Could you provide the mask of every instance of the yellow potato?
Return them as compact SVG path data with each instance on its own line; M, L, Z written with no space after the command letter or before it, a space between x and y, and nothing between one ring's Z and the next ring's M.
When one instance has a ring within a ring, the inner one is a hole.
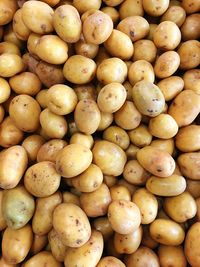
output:
M0 187L3 189L10 189L16 187L16 186L20 181L27 167L28 161L27 153L26 153L25 149L21 146L17 145L18 146L13 146L2 151L1 150L0 157Z
M187 262L186 258L184 254L183 248L180 246L172 246L160 245L158 249L158 254L161 266L166 267L170 266L173 267L185 267L187 266Z
M143 7L145 12L149 15L154 17L161 16L167 9L169 5L170 0L150 0L152 1L147 0L143 0Z
M40 34L45 34L49 33L53 31L53 16L54 12L52 8L47 4L40 1L38 2L32 1L28 1L23 4L22 11L22 18L24 23L32 32Z
M14 0L1 0L0 3L0 25L4 25L9 23L12 20L15 13L18 7L17 2Z
M125 264L120 260L116 257L112 256L106 256L108 257L103 257L96 266L97 267L125 267Z
M127 157L128 160L135 159L136 159L137 150L138 152L140 148L134 145L130 144L126 151L125 150Z
M16 54L4 53L0 55L0 76L3 77L7 78L15 75L20 72L24 69L24 64L21 57L18 55Z
M10 263L11 264L16 264L22 262L28 254L29 250L30 250L33 238L33 235L32 230L30 225L26 225L20 229L14 230L10 228L6 228L6 229L3 234L2 245L2 255L6 262Z
M0 231L4 230L7 226L7 225L6 221L3 215L2 207L3 201L3 194L4 190L0 190ZM1 263L0 265L1 267Z
M45 142L44 138L42 136L38 135L34 134L36 135L31 135L24 139L23 143L22 144L26 151L30 162L34 162L36 160L37 156L37 154L40 148Z
M180 155L177 160L178 164L183 175L190 179L199 180L200 180L200 173L199 164L200 156L200 152L194 152L192 153L185 153Z
M46 246L48 242L48 238L47 235L42 235L42 236L34 234L33 239L32 245L30 250L30 254L33 255L37 254L39 252Z
M76 205L80 207L80 203L79 196L76 195L70 192L66 192L68 191L64 192L63 193L63 203L71 203ZM67 180L68 182L68 179Z
M131 200L131 196L130 192L125 186L121 185L114 185L110 187L110 192L112 201L116 200L120 200L121 199L130 201Z
M62 195L58 190L57 192L51 195L51 196L39 198L36 199L36 207L34 215L32 221L32 227L34 234L41 236L48 234L52 228L53 224L53 212L56 207L62 202Z
M152 147L155 147L161 150L163 150L167 152L171 155L173 154L175 146L174 144L174 140L172 139L156 139L152 141L151 144Z
M130 143L129 137L125 130L122 129L122 128L115 126L109 126L103 133L103 139L114 143L118 145L123 149L127 149Z
M178 27L182 27L181 26L184 22L186 17L186 13L184 8L180 6L177 6L173 5L175 6L170 6L162 16L161 18L161 22L166 21L171 21L175 23ZM180 3L179 1L178 3ZM171 4L171 1L170 2Z
M155 61L156 57L157 49L153 41L146 39L141 39L143 40L139 40L134 43L134 48L133 61L144 60L150 63L153 63Z
M107 141L102 140L97 142L94 146L92 151L93 153L93 162L100 168L103 173L103 174L108 175L118 176L122 174L126 160L127 160L125 152L117 145L108 141Z
M0 123L3 121L5 113L4 108L0 103Z
M73 144L80 144L85 146L90 149L93 147L94 141L92 135L89 135L77 132L77 133L72 134L71 139L70 137L70 142L68 143Z
M60 237L63 244L70 247L80 247L86 243L89 239L91 234L91 229L89 221L86 215L81 208L76 205L69 203L62 203L55 208L53 214L53 227Z
M5 261L3 257L1 257L0 260L0 266L3 267L17 267L17 265L15 264L10 264Z
M80 14L81 14L87 11L87 10L94 9L98 10L99 9L101 5L101 1L99 0L94 0L87 2L86 2L83 0L73 0L73 4L76 9L77 9Z
M194 180L186 179L187 186L186 189L195 199L200 197L200 182L198 180Z
M143 225L142 230L143 228L143 234L142 238L141 245L145 246L151 249L155 249L158 245L158 244L155 240L154 241L150 235L149 230L149 225Z
M107 217L99 217L101 218L96 218L93 222L93 227L103 235L103 239L106 241L113 235L113 231L111 226L109 222Z
M100 120L99 127L98 125L97 131L102 131L109 127L112 124L113 120L113 114L111 113L104 112L100 112L101 119Z
M0 45L0 54L7 53L15 54L21 56L21 53L19 48L16 44L9 42L1 42Z
M28 260L27 260L23 266L24 267L42 266L45 266L45 264L49 267L61 267L62 265L61 263L56 260L50 252L46 251L42 251L33 256Z
M123 1L119 8L120 19L122 20L123 19L130 16L136 16L134 15L143 16L144 14L144 12L142 4L142 0L127 0Z
M12 24L7 24L9 25L5 27L4 30L4 41L14 43L19 49L23 49L24 48L24 44L23 41L18 39L15 34L13 30Z
M84 267L89 267L87 266L95 267L99 261L103 252L103 238L102 234L98 231L94 230L92 230L90 238L83 246L76 248L69 248L67 249L64 261L65 266L71 267L75 267L77 265L81 265Z
M171 174L173 175L163 178L153 176L149 179L147 180L146 187L150 192L154 194L159 196L168 197L177 196L185 191L186 187L186 183L185 178L180 175L175 174Z
M184 41L191 40L199 39L200 35L200 31L198 26L200 22L200 14L196 13L198 14L192 14L186 17L186 18L182 26L181 25L181 30L182 38Z
M103 178L103 182L110 188L115 185L116 185L118 181L116 176L108 175L104 175Z
M82 34L81 35L79 40L76 44L75 42L74 48L77 55L81 55L91 59L95 58L98 53L99 49L99 45L95 44L93 44L86 42Z
M153 36L154 32L158 25L154 23L156 23L157 22L153 22L149 24L149 32L146 38L147 39L153 41Z
M90 84L80 85L75 85L74 88L73 88L77 96L79 101L85 99L89 99L96 100L97 98L97 94L95 86L93 84L89 83Z
M140 211L136 204L130 201L122 200L115 200L114 202L113 200L109 206L107 216L113 230L118 233L123 235L125 234L129 234L139 228L141 221L141 216Z
M144 124L140 124L138 127L128 132L128 134L130 138L131 143L138 147L143 147L149 145L151 145L150 144L152 140L152 136L148 129Z
M199 1L189 0L183 0L182 3L182 5L185 10L187 14L198 12L200 10L200 6Z
M40 34L32 33L31 33L28 38L27 43L27 48L29 52L30 53L36 57L37 57L36 54L36 47L39 40L41 36Z
M191 69L193 70L189 70L185 72L183 76L184 84L184 89L188 90L192 90L198 94L200 94L200 70L198 69Z
M21 40L25 41L29 39L28 38L31 33L31 31L25 24L22 17L22 9L18 9L15 13L13 19L13 30L17 37L18 38Z
M101 11L108 15L112 20L114 25L115 24L118 22L119 18L119 14L118 10L113 7L106 6L102 8L101 7Z
M65 257L65 252L66 254L67 247L63 245L60 238L58 234L55 230L56 229L52 229L48 234L48 240L51 248L51 252L54 257L57 261L63 262Z

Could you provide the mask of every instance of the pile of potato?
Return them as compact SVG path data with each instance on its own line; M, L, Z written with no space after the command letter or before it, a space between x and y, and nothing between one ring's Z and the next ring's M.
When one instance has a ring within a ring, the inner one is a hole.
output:
M0 0L0 228L1 246L0 267L174 267L200 267L200 68L200 0L50 0L32 1Z

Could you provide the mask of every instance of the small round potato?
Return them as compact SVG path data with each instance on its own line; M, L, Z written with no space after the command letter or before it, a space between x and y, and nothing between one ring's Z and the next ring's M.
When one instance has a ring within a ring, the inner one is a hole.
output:
M178 27L182 27L181 26L184 22L186 17L186 13L184 8L180 6L170 6L167 10L162 16L161 18L161 22L166 21L171 21L175 23Z
M146 19L140 16L129 16L131 17L127 17L120 21L120 22L117 27L117 30L121 31L124 33L128 35L133 42L144 38L149 32L149 24Z
M11 89L9 84L5 79L1 78L0 79L0 104L3 103L9 99L11 93Z
M119 10L120 19L122 20L127 17L134 16L139 16L143 17L144 13L143 7L142 4L142 0L126 0L120 5Z
M140 211L136 204L130 201L122 200L115 200L114 202L113 200L109 206L107 216L113 230L118 233L123 235L125 234L129 234L139 228L141 221L141 216Z
M4 37L3 39L4 41L14 43L19 49L23 49L24 48L24 44L22 40L19 40L16 36L16 35L13 30L12 24L10 24L4 28ZM9 1L11 0L7 0Z
M119 14L118 10L113 7L106 6L102 8L101 7L101 11L108 15L109 15L113 22L113 24L116 24L118 22L119 18Z
M103 139L114 143L118 145L123 149L127 149L130 143L130 140L128 134L127 135L126 131L119 127L115 126L109 126L103 133Z
M32 33L31 33L28 38L27 43L27 48L29 52L30 53L36 57L37 57L36 54L36 46L41 36L40 34Z
M185 153L180 155L177 160L178 164L183 175L190 179L196 180L200 180L200 171L199 167L200 153L198 152L194 152L192 153Z
M157 49L153 41L146 39L141 39L143 40L139 40L134 43L134 48L133 61L144 60L150 63L153 63L155 61L156 57Z
M198 12L200 11L200 4L199 0L196 1L192 0L183 0L181 4L182 4L182 6L185 10L187 14Z
M187 90L192 90L198 94L200 94L200 70L198 69L191 69L193 70L189 70L184 73L183 77L184 85L184 89Z
M35 33L41 34L45 34L49 33L53 31L53 16L54 12L52 8L47 4L43 2L39 1L28 1L26 2L25 2L22 8L22 18L24 23L29 29Z
M83 85L75 85L73 88L77 96L79 101L85 99L89 99L96 100L97 98L97 94L96 87L91 83Z
M150 234L153 239L158 242L164 245L176 246L180 245L183 241L185 237L185 233L182 227L177 223L171 220L165 219L156 219L155 221L151 223L150 228Z
M74 248L83 246L89 239L91 235L91 229L89 221L86 215L82 209L76 205L69 203L62 203L55 208L53 214L53 227L60 237L62 242L65 246L74 247Z
M166 267L170 266L173 267L185 267L187 266L187 262L186 258L184 254L183 248L180 246L172 246L160 245L158 249L158 253L159 259L161 266Z
M66 79L71 82L77 84L85 84L90 82L94 78L96 71L96 63L91 59L81 55L73 55L67 60L63 68L63 72Z
M138 147L143 147L149 145L151 145L150 144L152 140L152 136L148 129L144 124L140 124L138 127L128 132L128 134L130 138L131 143Z
M4 25L9 23L12 20L15 13L18 8L17 2L16 1L8 0L1 0L0 3L0 25Z
M70 139L70 142L68 143L73 144L80 144L85 146L90 149L93 147L94 141L92 135L89 135L78 132L74 133L73 133Z
M97 129L97 131L102 131L109 127L112 124L113 120L113 115L112 113L100 112L101 117L99 125Z
M83 34L85 39L88 43L97 44L101 44L107 40L111 34L113 29L113 23L111 17L101 11L97 10L96 10L84 20L83 25Z
M108 257L103 257L96 266L97 267L125 267L125 264L120 260L116 257L112 256L106 256Z
M24 139L23 143L22 144L26 151L30 162L32 162L36 161L37 156L38 152L41 147L45 142L44 138L42 136L34 134L35 135L31 135Z
M0 122L1 124L4 118L5 112L4 108L0 103Z
M199 27L200 19L200 14L196 13L198 14L194 14L187 16L181 28L182 39L185 41L190 40L198 40L200 37L200 31Z
M56 158L56 169L58 173L62 176L66 178L71 178L76 176L80 174L87 169L90 165L92 161L92 154L91 150L84 146L79 144L70 144L63 148L58 154Z
M187 179L186 182L187 182L187 186L186 189L195 199L200 197L200 184L199 180L193 180Z
M163 150L167 152L171 155L173 154L175 146L174 144L174 140L172 139L156 139L151 142L151 146L158 148L158 149Z
M72 1L74 6L78 11L81 14L87 11L88 10L92 9L96 9L96 10L100 9L101 4L101 0L94 0L87 2L84 0L74 0Z
M57 261L49 251L41 251L33 256L28 260L27 260L23 266L24 267L41 266L45 266L45 264L49 267L60 267L62 266L60 262Z
M65 257L66 251L68 249L61 241L61 239L57 232L56 233L55 229L52 229L48 234L48 240L51 248L51 252L55 259L60 262L63 262Z
M17 265L15 264L10 264L7 262L5 260L2 256L0 259L0 266L3 267L17 267Z
M7 53L4 53L0 55L0 76L3 77L7 77L5 78L11 77L22 71L24 68L24 64L22 59L19 55Z
M114 185L110 187L110 192L112 200L112 201L116 200L120 200L121 199L131 201L131 196L130 192L125 186L121 185Z
M103 239L106 241L113 235L113 231L107 217L99 217L101 218L96 218L93 222L93 227L103 235Z
M97 44L93 44L86 42L83 36L82 34L78 42L74 44L75 51L77 55L81 55L91 59L95 58L98 53L99 49L99 46Z
M31 31L25 24L22 17L22 9L18 9L15 13L13 19L13 30L17 37L18 38L21 40L26 41L28 38L31 32Z
M143 228L143 234L142 238L141 245L145 246L151 249L155 249L158 245L158 241L157 243L155 240L154 241L150 235L149 230L149 225L143 225L142 230Z
M148 15L155 17L161 16L168 8L169 6L169 2L171 1L167 0L150 0L152 1L147 0L143 0L142 2L144 10Z

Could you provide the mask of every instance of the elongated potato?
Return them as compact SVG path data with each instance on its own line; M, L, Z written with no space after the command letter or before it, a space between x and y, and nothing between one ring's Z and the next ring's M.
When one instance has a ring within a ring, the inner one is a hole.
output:
M181 154L178 158L178 164L183 175L190 179L196 180L200 180L200 173L199 164L200 156L200 152L194 152L192 153L187 153Z
M37 254L38 252L42 251L42 249L46 246L48 242L48 238L47 235L41 235L43 236L35 234L34 233L32 245L30 250L30 254L33 255Z
M51 252L55 259L60 262L63 262L65 257L66 251L68 249L61 241L60 237L56 231L54 230L56 229L53 229L49 232L48 236L48 240L51 248Z

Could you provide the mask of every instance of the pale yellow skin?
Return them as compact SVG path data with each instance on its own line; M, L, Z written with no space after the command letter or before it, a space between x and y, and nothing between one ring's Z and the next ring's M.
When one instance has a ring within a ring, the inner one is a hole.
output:
M4 108L0 103L0 123L3 121L5 113Z
M109 127L112 124L113 120L113 114L111 113L104 112L100 112L100 115L101 117L99 125L97 129L98 131L102 131Z
M93 139L92 135L83 134L83 133L78 132L73 134L72 135L70 139L70 142L68 143L73 144L80 144L85 146L90 149L92 148L94 143L94 139Z
M186 17L186 18L181 28L182 39L185 41L190 40L198 40L200 36L200 31L198 25L199 27L200 19L200 14L196 13L198 14L192 14Z
M48 240L51 248L51 252L55 259L60 262L63 262L65 257L66 252L68 248L64 245L62 243L60 238L58 234L55 230L56 229L52 229L48 234Z
M23 41L18 39L15 34L14 32L11 24L9 24L4 31L4 41L14 43L16 45L17 45L18 48L21 49L24 47Z
M25 150L22 146L16 145L18 146L13 146L5 150L1 151L0 156L0 187L3 189L10 189L16 187L16 186L20 181L27 167L28 161L28 159L27 154Z
M144 10L148 15L153 16L155 17L160 16L166 11L169 5L170 0L157 0L159 1L153 0L143 0L143 6Z
M125 150L127 157L128 160L135 159L136 159L137 150L138 152L140 148L134 145L130 144L126 151Z
M182 27L180 26L184 23L186 16L186 14L185 9L184 9L180 6L172 6L168 8L166 12L162 15L161 19L161 23L163 21L171 21L175 23L178 27Z
M123 150L127 149L130 143L130 140L128 135L125 130L117 126L109 126L103 133L103 139L114 143L120 146Z
M131 143L138 147L143 147L149 145L151 145L150 144L152 140L152 135L149 131L146 125L142 124L141 123L138 127L128 132L128 134L130 138Z
M30 251L31 255L34 255L41 251L47 244L48 243L48 239L47 235L40 235L34 234L33 239L32 245Z
M67 133L68 127L67 122L64 116L55 114L47 108L40 113L40 123L42 128L45 132L50 138L55 138L62 139L65 135Z
M115 200L114 202L113 200L109 206L107 216L112 228L116 232L120 234L129 234L134 231L140 226L141 220L141 216L140 211L136 204L130 201L122 200Z
M31 31L25 24L22 18L22 9L18 9L15 13L13 19L13 30L17 37L18 38L23 41L26 41L28 38L31 32Z
M86 42L83 36L82 34L78 42L76 43L75 43L74 47L76 54L84 56L92 59L95 58L99 50L99 45L95 44L93 44Z
M0 55L0 76L6 78L11 77L20 72L24 69L24 64L21 57L19 55L7 53L4 53Z
M146 38L148 40L154 41L153 40L153 36L154 32L158 25L154 23L150 23L149 26L149 32Z
M166 101L170 101L171 100L175 97L183 90L184 86L184 82L182 78L178 76L173 76L163 79L157 83L158 88L159 87L163 94Z
M186 236L184 248L185 255L187 259L187 260L190 264L191 265L195 267L198 267L200 263L199 245L200 238L199 240L200 234L200 230L199 232L200 226L200 222L197 222L193 224L189 229Z
M93 84L89 83L90 84L80 85L75 85L74 88L73 88L77 96L79 101L85 99L89 99L96 100L97 96L97 94L95 86Z
M19 129L26 132L34 132L39 126L39 117L41 110L39 105L37 101L32 97L24 94L21 94L13 98L9 106L9 114L11 118Z
M62 264L56 260L50 252L46 251L42 251L33 256L28 260L27 260L23 266L24 267L44 266L45 266L45 264L49 267L62 267Z
M32 230L30 225L27 224L27 225L23 227L20 229L14 230L10 228L6 228L3 235L2 244L2 253L3 257L6 261L7 262L11 264L15 264L19 263L23 261L27 255L31 247L33 236Z
M115 57L111 57L102 61L98 66L97 69L97 73L96 73L98 81L105 85L112 83L123 83L126 79L128 70L126 64L119 58Z
M73 43L77 42L80 38L82 27L81 23L80 16L76 8L70 5L61 5L56 9L54 14L53 17L53 25L56 32L61 39L68 43Z
M196 215L197 210L197 206L196 205L195 200L190 193L186 192L183 192L183 193L177 196L168 198L165 198L163 206L167 214L168 215L175 221L179 223L183 223L192 218Z
M155 196L151 193L145 188L141 188L137 190L136 190L133 195L132 197L132 201L137 205L140 210L141 214L141 223L144 224L148 224L154 221L157 215L158 209L158 202Z
M143 16L144 14L144 12L142 4L142 0L136 1L138 0L126 0L120 5L119 10L120 18L121 20L127 17L132 16L138 15L139 16Z
M94 100L88 99L82 99L84 100L80 100L76 106L74 113L74 119L78 129L82 132L89 135L94 133L97 129L100 123L101 118L100 111L97 104ZM84 121L83 119L84 117Z
M200 111L200 95L196 94L194 91L190 90L183 90L182 92L178 94L169 107L168 113L175 119L179 127L186 126L192 123L198 115Z
M103 0L104 3L108 6L116 6L120 5L123 1L124 0Z
M9 42L1 42L0 45L0 54L7 53L15 54L21 56L21 53L19 48L16 44Z
M121 199L129 201L131 200L131 196L130 192L125 186L121 185L115 185L110 187L110 192L112 200L112 201L116 200L120 200Z
M149 63L153 63L155 61L156 57L157 49L153 41L146 39L141 39L143 40L139 40L134 43L134 48L133 61L142 60L148 61Z
M200 153L198 152L192 152L190 153L185 153L180 155L177 160L178 164L183 175L190 179L196 180L200 180L200 172L199 167Z
M166 197L170 197L177 196L185 191L186 187L186 181L184 177L176 174L171 174L173 175L163 178L153 176L149 179L148 180L146 184L146 188L152 193L156 195Z
M58 154L56 158L56 168L57 172L61 174L62 176L66 178L70 178L74 177L78 175L87 169L90 165L92 161L92 154L91 150L84 146L79 144L70 144L62 149Z
M132 101L125 101L124 105L114 114L114 120L116 124L120 127L125 130L130 130L134 129L138 127L141 121L142 117L141 113L138 111L136 107Z
M149 230L149 225L143 225L142 230L143 228L143 234L142 238L141 245L145 246L151 249L155 249L158 245L158 244L155 240L154 241L150 235Z
M163 150L167 152L168 152L171 156L173 152L175 147L174 142L174 140L172 139L156 139L151 142L151 146L155 147L161 150Z
M53 214L53 226L56 231L60 237L62 242L65 246L74 247L74 248L79 247L80 247L86 243L89 239L91 234L91 227L88 219L86 215L82 209L76 205L75 204L67 203L62 203L55 208Z
M108 257L103 257L99 262L96 267L125 267L125 264L120 260L116 257L112 256L106 256Z
M0 126L0 145L5 148L7 147L11 147L11 146L19 144L22 140L24 135L22 130L21 132L21 130L17 128L12 119L8 115L2 122Z
M0 266L3 267L17 267L17 265L15 264L11 264L7 263L3 257L1 257L0 260Z
M103 174L110 175L118 176L122 174L126 160L127 160L125 152L117 145L108 141L107 141L102 140L97 142L94 146L92 151L93 153L93 162L98 166L99 166L103 173Z
M4 190L0 190L0 231L4 230L7 226L6 220L5 219L3 215L2 209L3 199L3 194ZM1 263L0 265L1 267Z
M87 11L87 10L94 9L98 10L100 8L101 4L101 0L94 0L87 2L86 2L83 0L73 0L73 4L76 9L77 9L80 14L81 14Z
M65 266L74 267L78 264L84 266L82 267L92 266L90 267L95 267L99 261L103 252L103 246L104 246L103 242L103 238L102 234L98 231L94 230L93 229L89 240L82 246L78 248L69 248L67 249L64 262Z
M51 195L56 192L58 188L60 185L60 181L61 177L56 171L55 167L55 163L48 161L44 161L35 164L28 168L25 174L24 179L24 184L27 190L33 195L37 197L46 197Z
M25 149L28 155L29 161L32 162L36 160L37 156L37 154L41 146L45 143L45 139L42 136L38 135L34 134L36 135L31 135L24 139L22 145Z
M110 188L115 185L117 184L117 181L118 183L117 177L110 175L104 175L103 178L104 183Z
M49 33L53 31L53 16L54 12L52 8L47 4L42 2L28 1L23 5L22 10L22 20L29 30L35 33L41 34L45 34Z
M32 33L31 33L28 38L27 43L27 47L28 51L36 57L37 57L36 54L36 47L39 40L41 36L40 34Z
M191 69L193 70L189 70L185 72L183 76L184 84L184 89L188 90L192 90L198 94L200 94L200 70L198 69Z
M93 221L93 225L94 229L98 231L102 234L104 241L107 241L113 234L113 230L109 222L107 217L99 217L101 218L97 218Z
M174 160L169 153L151 146L146 146L138 151L137 154L137 159L142 166L148 171L151 173L160 177L166 177L170 176L174 172L175 166L175 162Z
M113 7L106 6L102 8L101 7L101 11L108 15L109 15L113 22L113 24L116 24L118 22L119 18L119 14L118 10Z
M185 267L187 266L187 262L186 258L184 254L183 248L180 246L172 246L160 245L158 249L158 254L161 266L166 267L170 266L173 267Z
M18 7L17 3L16 1L8 0L1 0L0 3L0 25L4 25L10 23L13 18L14 14L16 11Z
M85 84L90 82L94 78L96 71L96 63L91 59L81 55L74 55L70 57L69 58L66 62L63 68L64 77L69 81L76 84Z
M82 193L80 197L80 202L81 206L88 217L97 217L102 216L107 214L109 204L111 203L111 196L109 190L109 189L103 182L100 187L96 190L92 192L88 193Z
M76 205L80 207L80 203L79 196L76 195L70 192L63 192L63 203L71 203ZM68 179L67 180L68 182Z
M52 228L53 224L53 212L56 207L62 202L62 194L59 192L57 192L48 197L38 198L37 197L36 203L36 207L32 222L32 227L34 234L41 236L48 234Z
M149 24L146 19L140 16L134 16L136 15L128 17L127 17L120 21L120 22L117 26L117 30L121 31L129 36L133 42L144 38L149 32Z

